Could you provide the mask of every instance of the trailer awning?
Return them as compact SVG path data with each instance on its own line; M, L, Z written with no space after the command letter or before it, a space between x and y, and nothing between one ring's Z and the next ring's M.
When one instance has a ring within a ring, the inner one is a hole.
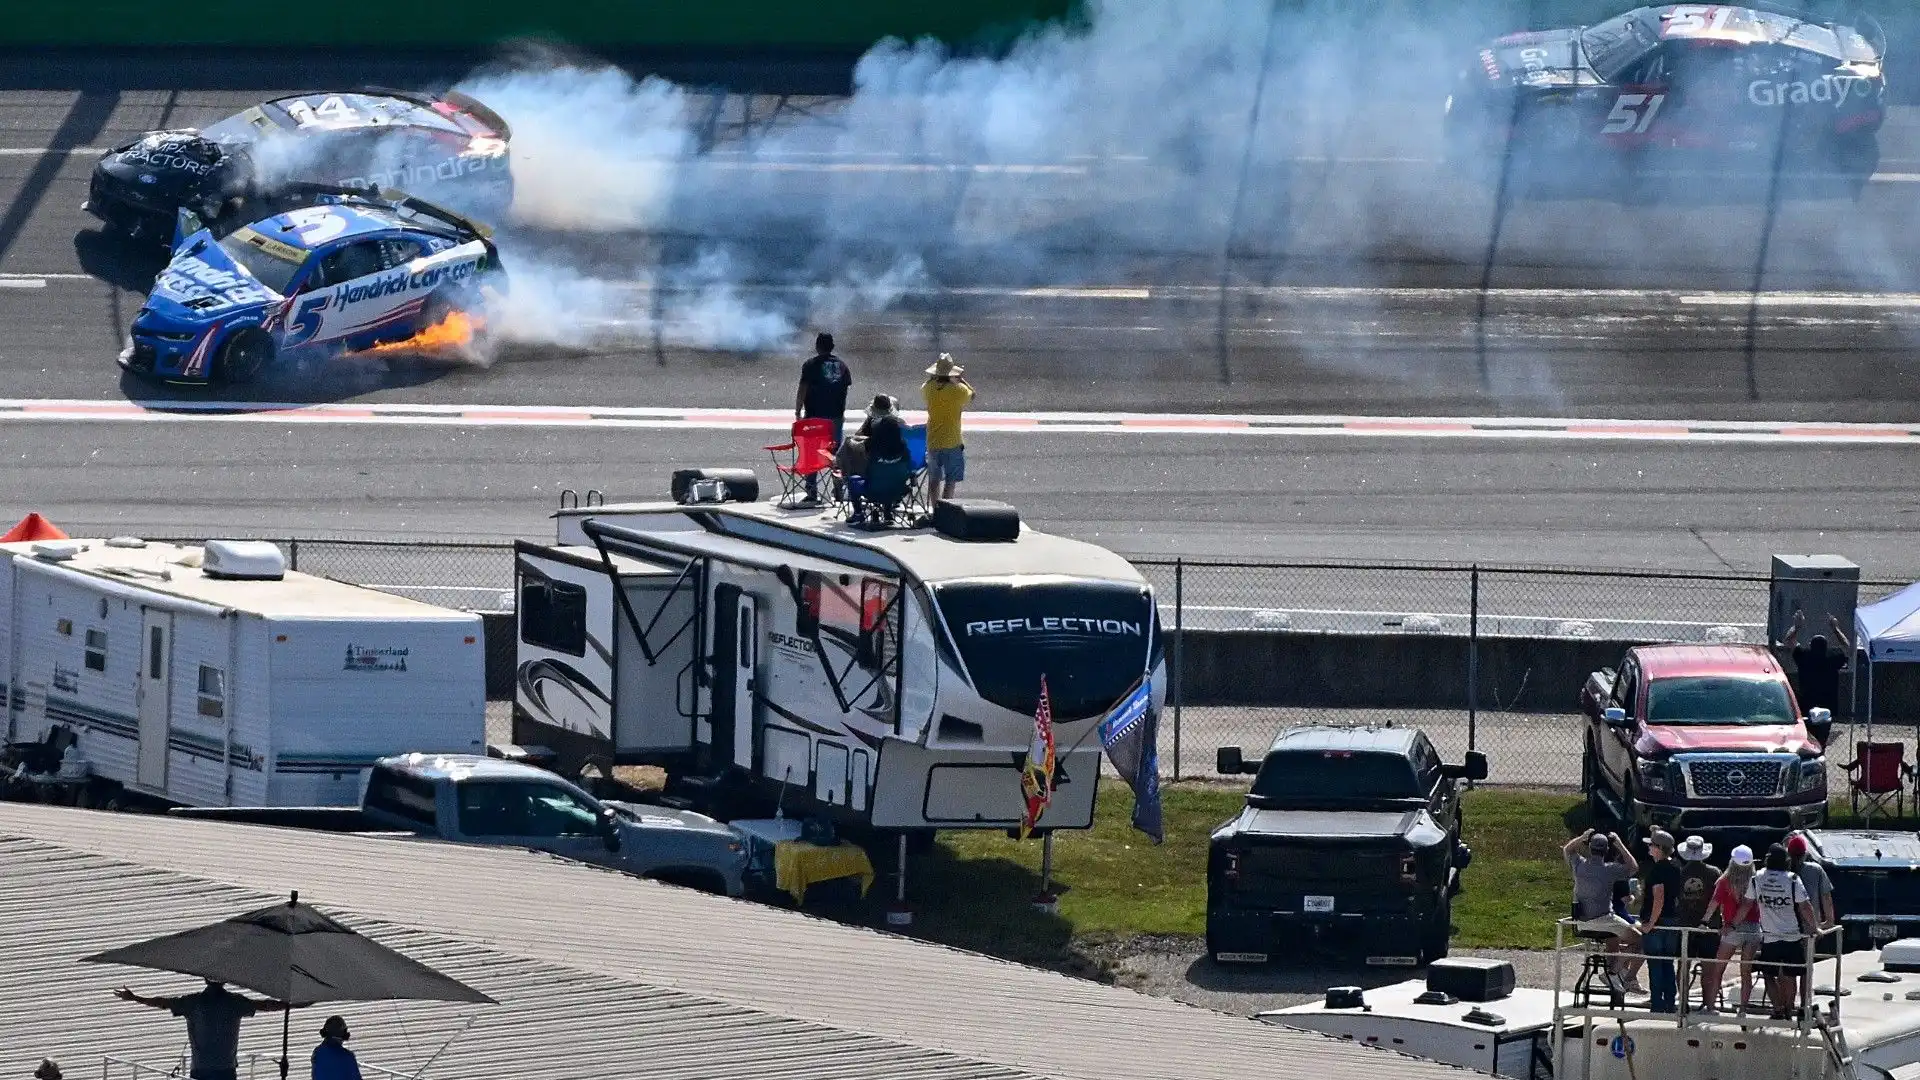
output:
M668 557L682 561L705 558L771 572L787 568L794 570L812 570L825 574L899 577L898 572L887 572L814 554L801 553L742 538L701 531L646 532L626 526L607 524L589 519L581 524L590 537L596 534L605 539L609 552L649 559Z

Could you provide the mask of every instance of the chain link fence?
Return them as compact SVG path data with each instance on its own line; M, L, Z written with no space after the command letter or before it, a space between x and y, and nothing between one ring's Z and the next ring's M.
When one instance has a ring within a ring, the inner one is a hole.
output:
M1421 727L1453 761L1472 748L1489 754L1493 783L1568 788L1580 783L1582 732L1578 693L1592 670L1615 665L1626 646L1645 642L1766 643L1770 578L1755 574L1697 574L1419 563L1271 562L1133 558L1156 590L1169 649L1170 682L1161 739L1162 765L1172 777L1213 776L1215 749L1236 744L1257 755L1284 726L1303 722L1376 723ZM486 613L511 612L515 600L510 544L277 539L293 568L441 605ZM1833 767L1843 767L1856 736L1848 708L1835 725ZM489 666L512 665L514 646L510 635L489 635ZM1858 599L1863 606L1904 586L1903 582L1864 581ZM1893 728L1883 720L1875 738L1884 742Z

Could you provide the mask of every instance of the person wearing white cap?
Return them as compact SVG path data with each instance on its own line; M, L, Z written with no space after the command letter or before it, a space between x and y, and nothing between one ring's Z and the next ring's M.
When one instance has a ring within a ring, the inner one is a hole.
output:
M926 368L927 380L921 387L927 413L927 460L929 496L944 499L954 498L958 484L965 479L965 457L961 415L974 399L975 390L964 376L964 367L955 363L951 354L942 353L936 363Z
M1754 871L1754 854L1749 846L1740 845L1731 850L1729 864L1714 885L1709 918L1721 926L1718 951L1703 981L1703 1009L1719 1008L1725 967L1737 952L1740 958L1741 1012L1750 1007L1754 976L1753 959L1761 939L1757 904L1746 896Z

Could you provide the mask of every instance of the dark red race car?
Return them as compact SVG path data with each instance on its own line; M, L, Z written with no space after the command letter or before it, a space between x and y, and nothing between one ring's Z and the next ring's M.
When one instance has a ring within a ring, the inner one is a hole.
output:
M1885 111L1884 34L1868 16L1846 23L1816 20L1785 6L1757 2L1748 6L1680 4L1636 8L1594 26L1511 34L1487 44L1460 74L1445 107L1448 161L1487 178L1505 173L1511 193L1523 196L1557 188L1589 189L1597 185L1638 193L1659 178L1750 176L1828 181L1856 197L1879 163L1878 133Z

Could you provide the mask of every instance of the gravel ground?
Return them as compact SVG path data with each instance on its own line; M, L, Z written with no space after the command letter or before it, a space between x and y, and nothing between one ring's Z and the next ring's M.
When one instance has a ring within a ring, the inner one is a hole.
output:
M1237 965L1217 965L1204 958L1196 941L1183 938L1140 938L1106 956L1120 985L1215 1010L1243 1016L1317 1000L1330 985L1377 986L1424 976L1423 970L1329 965L1252 967ZM1552 986L1553 956L1549 951L1505 950L1458 950L1454 955L1491 957L1513 962L1519 986L1540 988ZM1569 958L1565 981L1570 986L1577 969L1577 959Z

